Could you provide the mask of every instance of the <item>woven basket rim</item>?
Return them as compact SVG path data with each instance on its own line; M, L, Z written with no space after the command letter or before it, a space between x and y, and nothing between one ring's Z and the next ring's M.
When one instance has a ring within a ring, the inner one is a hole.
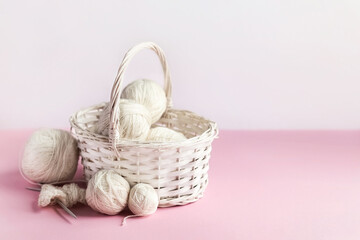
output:
M215 138L218 136L218 130L216 122L207 119L191 111L179 109L169 108L165 111L176 111L185 112L191 115L193 115L202 119L202 121L207 122L208 128L201 134L187 139L182 141L172 142L149 142L132 140L122 139L117 143L117 147L127 146L136 147L152 147L150 148L159 147L170 147L179 146L177 147L186 146L190 146L195 143L204 141L204 139ZM72 128L76 128L79 132L84 132L93 139L102 142L111 144L109 136L105 136L94 132L89 130L89 128L84 128L80 126L76 120L77 116L81 114L86 114L86 112L90 111L97 108L104 107L108 102L101 102L103 103L93 105L89 107L81 109L77 111L71 115L69 120Z

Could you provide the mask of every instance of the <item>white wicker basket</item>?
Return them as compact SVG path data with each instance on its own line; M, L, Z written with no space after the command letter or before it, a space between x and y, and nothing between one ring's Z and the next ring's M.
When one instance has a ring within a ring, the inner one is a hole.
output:
M127 52L120 66L112 89L110 103L112 107L110 121L109 137L97 134L91 130L98 120L101 113L104 109L106 103L96 105L77 112L70 117L72 135L78 140L86 180L89 180L99 169L118 169L124 178L132 185L141 182L150 184L157 190L160 200L159 207L165 207L177 205L183 205L197 200L202 197L208 182L208 176L209 162L212 142L219 132L215 123L193 113L189 111L172 109L171 96L171 83L166 60L162 50L155 43L147 42L135 46ZM122 140L116 137L118 133L116 130L119 123L119 108L115 107L120 100L124 72L131 58L138 52L147 48L153 50L158 56L163 67L165 83L164 88L167 98L167 109L160 121L152 126L164 126L183 133L188 139L180 142L166 143L156 143Z

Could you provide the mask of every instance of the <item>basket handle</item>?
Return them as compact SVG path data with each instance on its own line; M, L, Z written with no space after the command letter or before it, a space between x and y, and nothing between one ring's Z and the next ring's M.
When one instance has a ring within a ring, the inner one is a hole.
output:
M167 108L172 108L172 87L171 82L168 65L163 52L161 48L156 44L152 42L143 42L131 48L125 55L120 65L112 88L110 101L111 107L109 132L110 140L118 156L119 154L116 147L119 131L117 131L119 123L120 111L118 107L117 107L120 101L121 89L125 71L130 61L136 54L142 50L147 49L151 49L156 53L159 58L164 74L164 89L167 99Z

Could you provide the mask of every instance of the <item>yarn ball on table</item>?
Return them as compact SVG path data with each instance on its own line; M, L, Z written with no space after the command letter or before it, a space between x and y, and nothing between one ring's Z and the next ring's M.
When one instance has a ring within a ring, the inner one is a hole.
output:
M115 215L122 211L126 206L127 204L130 187L129 183L115 170L100 170L89 180L88 185L86 191L86 201L89 206L94 210L108 215Z
M137 183L139 184L134 185L131 190L129 195L129 199L128 206L132 213L139 216L145 216L153 214L156 211L159 204L159 198L157 193L153 187L151 185L142 183Z
M138 140L145 140L148 134L151 124L151 116L149 112L146 107L131 100L121 99L119 106L120 113L119 126L118 130L119 132L119 137L123 139ZM95 132L107 136L109 135L110 115L111 106L108 103L100 116L99 120L95 126Z
M34 132L29 139L25 147L21 164L21 172L26 178L34 182L41 183L49 183L70 180L74 177L77 167L79 158L79 154L77 142L71 135L69 132L58 129L41 129Z
M154 127L156 128L151 128L148 135L146 140L152 142L174 142L186 140L187 138L181 133L168 128L162 127Z
M136 102L145 106L149 111L151 115L151 124L157 122L161 117L165 111L167 106L167 100L165 92L161 86L155 82L151 80L145 79L141 79L133 82L126 86L122 91L121 98L134 100Z

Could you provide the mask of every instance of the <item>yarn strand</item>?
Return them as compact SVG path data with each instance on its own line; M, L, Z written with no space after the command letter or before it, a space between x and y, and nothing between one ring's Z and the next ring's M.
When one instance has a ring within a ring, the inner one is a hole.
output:
M148 216L144 214L136 214L134 215L129 215L123 218L121 226L122 224L122 226L126 225L126 220L129 218L139 217Z

